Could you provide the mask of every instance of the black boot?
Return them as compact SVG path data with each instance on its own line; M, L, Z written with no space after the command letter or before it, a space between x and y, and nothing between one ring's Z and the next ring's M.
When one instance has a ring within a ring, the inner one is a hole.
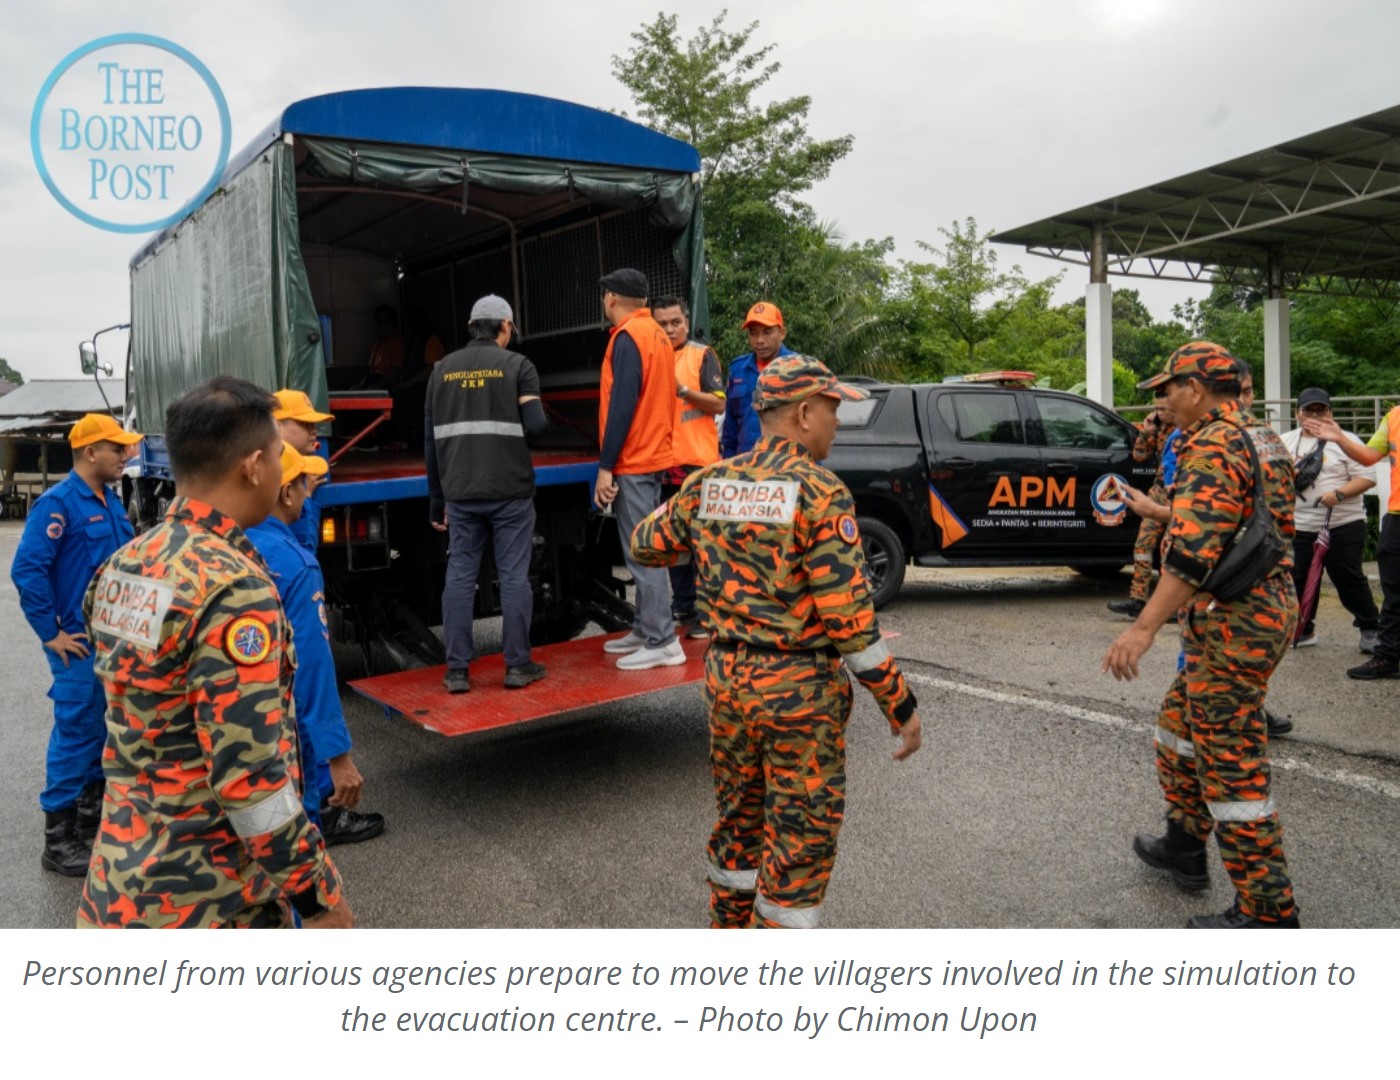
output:
M45 814L45 845L41 860L44 869L69 877L81 877L86 875L91 854L90 850L78 837L76 831L76 807L69 807L62 810Z
M1134 838L1133 849L1141 860L1155 868L1169 871L1177 885L1187 891L1197 892L1208 888L1209 882L1206 861L1206 841L1193 838L1177 823L1168 818L1166 835L1158 837L1141 834Z
M76 832L79 839L90 847L94 841L101 822L105 785L104 781L95 781L84 788L80 794L75 805L76 815Z
M1187 928L1248 929L1276 928L1287 929L1299 929L1301 925L1296 909L1290 916L1269 921L1251 918L1241 911L1238 896L1231 906L1224 913L1193 916L1186 924Z
M380 835L385 829L385 816L379 813L364 813L333 806L327 803L320 808L323 839L327 847L370 840Z

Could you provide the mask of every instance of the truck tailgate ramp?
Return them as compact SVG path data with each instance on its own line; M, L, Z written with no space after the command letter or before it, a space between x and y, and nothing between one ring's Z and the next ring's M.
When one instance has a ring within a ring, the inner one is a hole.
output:
M543 718L559 716L703 680L706 641L680 639L688 657L686 664L640 671L620 671L615 666L616 656L605 654L602 647L608 636L598 635L533 649L533 659L547 667L548 676L522 689L504 689L504 658L498 653L475 660L470 669L471 692L452 696L443 689L444 666L422 668L351 681L349 687L380 706L389 714L398 714L427 730L446 736L475 734Z

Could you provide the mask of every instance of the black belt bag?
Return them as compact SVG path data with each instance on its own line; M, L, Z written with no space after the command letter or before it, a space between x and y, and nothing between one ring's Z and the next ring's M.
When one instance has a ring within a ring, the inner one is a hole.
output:
M1253 472L1253 502L1248 516L1240 523L1220 559L1201 585L1201 591L1211 593L1217 600L1228 603L1241 598L1272 573L1286 554L1289 545L1280 533L1271 513L1261 508L1263 485L1262 470L1252 436L1245 430L1245 441Z

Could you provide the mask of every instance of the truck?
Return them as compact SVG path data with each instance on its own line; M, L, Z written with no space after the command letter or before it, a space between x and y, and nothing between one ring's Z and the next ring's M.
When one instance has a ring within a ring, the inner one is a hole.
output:
M696 333L708 327L698 155L692 147L624 118L579 104L499 90L403 87L353 90L295 101L232 159L215 191L138 250L130 261L131 325L127 364L127 424L148 435L122 490L137 528L154 523L175 495L161 431L166 407L187 387L222 372L268 387L299 389L336 418L323 439L332 464L329 481L316 494L330 620L334 637L360 647L371 671L394 671L444 662L437 636L448 541L429 526L423 446L423 408L430 341L449 352L465 344L467 315L475 299L492 292L509 300L516 314L520 350L537 365L552 433L533 443L538 521L531 564L536 644L569 640L591 620L612 631L631 622L622 584L611 573L619 555L615 527L590 512L597 465L600 367L608 337L597 279L607 270L628 265L648 274L653 294L686 298ZM368 360L384 338L384 311L397 318L395 349L404 363L393 386L377 385ZM480 617L500 613L490 566L484 567L475 607Z
M1112 576L1131 563L1138 522L1121 497L1123 484L1149 489L1157 463L1132 460L1135 427L1112 410L1073 394L1033 388L1028 373L990 373L955 382L913 385L868 384L868 400L840 404L838 433L826 465L852 490L875 604L883 607L899 593L909 563L925 567L1066 565L1090 576Z

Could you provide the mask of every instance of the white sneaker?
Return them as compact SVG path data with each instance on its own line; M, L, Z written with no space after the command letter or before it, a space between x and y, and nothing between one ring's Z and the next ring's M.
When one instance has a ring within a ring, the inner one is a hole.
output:
M643 647L617 660L617 668L624 670L642 670L665 666L679 666L686 662L687 657L679 640L673 640L670 644L658 647Z
M1316 646L1318 643L1318 637L1316 631L1308 634L1295 642L1294 649Z
M615 654L625 654L634 652L646 646L646 639L630 631L623 638L606 641L603 646L606 653Z

